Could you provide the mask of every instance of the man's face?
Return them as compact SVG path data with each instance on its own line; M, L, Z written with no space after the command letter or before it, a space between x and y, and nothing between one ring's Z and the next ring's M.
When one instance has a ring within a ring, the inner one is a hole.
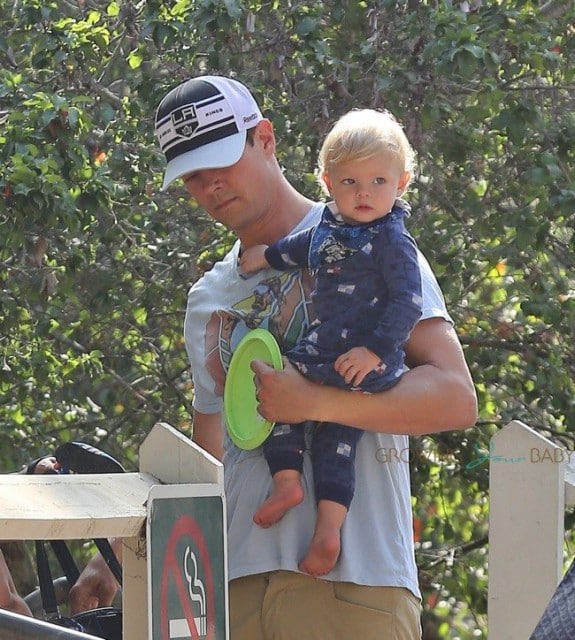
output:
M265 178L267 169L266 158L262 152L261 145L256 141L253 146L248 142L239 161L232 166L215 169L204 169L184 175L183 180L187 191L213 219L223 224L229 229L239 234L248 226L255 222L265 200L266 182Z

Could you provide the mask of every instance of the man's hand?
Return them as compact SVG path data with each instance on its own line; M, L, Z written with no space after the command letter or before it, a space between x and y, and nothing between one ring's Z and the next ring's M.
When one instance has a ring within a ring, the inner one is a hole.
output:
M278 371L263 361L255 360L251 363L251 369L255 372L256 394L259 403L258 412L268 420L290 423L298 423L308 420L313 413L312 405L314 391L318 386L301 375L297 369L284 357L284 369ZM286 402L286 397L290 398Z
M308 381L284 359L285 369L279 372L259 360L252 363L259 400L259 411L266 419L279 422L296 423L308 420L319 422L335 422L373 432L418 435L473 426L477 418L477 401L474 386L457 336L450 323L441 318L430 318L417 323L406 346L407 361L412 368L402 376L398 384L386 391L370 394L364 394Z

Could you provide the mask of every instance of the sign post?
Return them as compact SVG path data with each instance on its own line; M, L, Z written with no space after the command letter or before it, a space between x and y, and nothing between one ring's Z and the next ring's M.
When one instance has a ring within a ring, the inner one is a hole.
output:
M229 636L227 609L228 605L225 501L221 487L216 484L185 484L181 485L155 485L150 491L148 503L147 540L149 599L149 640L227 640Z

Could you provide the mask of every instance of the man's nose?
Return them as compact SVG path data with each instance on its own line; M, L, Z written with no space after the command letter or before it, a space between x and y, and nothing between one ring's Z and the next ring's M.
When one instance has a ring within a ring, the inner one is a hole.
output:
M223 184L223 178L222 173L220 169L207 169L203 171L202 180L205 191L214 192L222 188Z

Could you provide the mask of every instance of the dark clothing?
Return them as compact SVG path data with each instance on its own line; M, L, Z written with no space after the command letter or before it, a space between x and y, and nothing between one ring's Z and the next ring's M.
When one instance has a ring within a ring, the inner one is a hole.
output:
M556 590L541 619L530 638L530 640L566 640L575 638L575 561L573 561L565 575Z
M404 219L409 213L408 204L398 200L390 213L370 223L353 225L347 224L326 205L319 225L282 239L267 249L265 256L271 267L281 270L309 267L317 278L312 300L317 318L303 338L285 355L308 379L333 386L350 388L333 367L337 357L355 347L364 346L379 356L381 362L377 369L368 374L360 386L351 388L368 392L382 391L397 383L404 370L404 345L421 314L422 296L416 244L405 228ZM322 447L312 445L312 455L329 456L328 461L313 461L316 494L329 494L333 500L349 506L353 494L355 449L362 432L357 429L324 423L316 428L316 436L320 436ZM277 425L264 445L264 453L273 473L281 468L280 460L285 454L290 465L284 468L297 468L294 461L303 449L303 430L296 425ZM327 437L330 432L335 433L332 441Z
M303 338L286 355L309 378L332 385L342 386L343 380L332 368L338 356L355 346L364 346L379 356L383 364L374 381L374 390L381 390L382 386L396 381L402 374L404 365L403 346L421 313L421 283L415 242L405 228L404 219L409 212L406 208L395 206L389 214L371 223L359 225L349 225L342 222L326 207L319 225L284 238L267 249L266 258L271 267L284 270L295 267L310 268L316 277L316 286L312 300L317 318Z
M354 466L356 447L364 431L335 423L324 422L317 425L314 430L311 447L311 456L314 482L315 498L317 502L325 498L349 508L355 489L355 470ZM272 475L281 470L292 469L303 472L303 452L305 448L305 423L291 425L287 424L276 424L272 433L264 443L263 452Z

